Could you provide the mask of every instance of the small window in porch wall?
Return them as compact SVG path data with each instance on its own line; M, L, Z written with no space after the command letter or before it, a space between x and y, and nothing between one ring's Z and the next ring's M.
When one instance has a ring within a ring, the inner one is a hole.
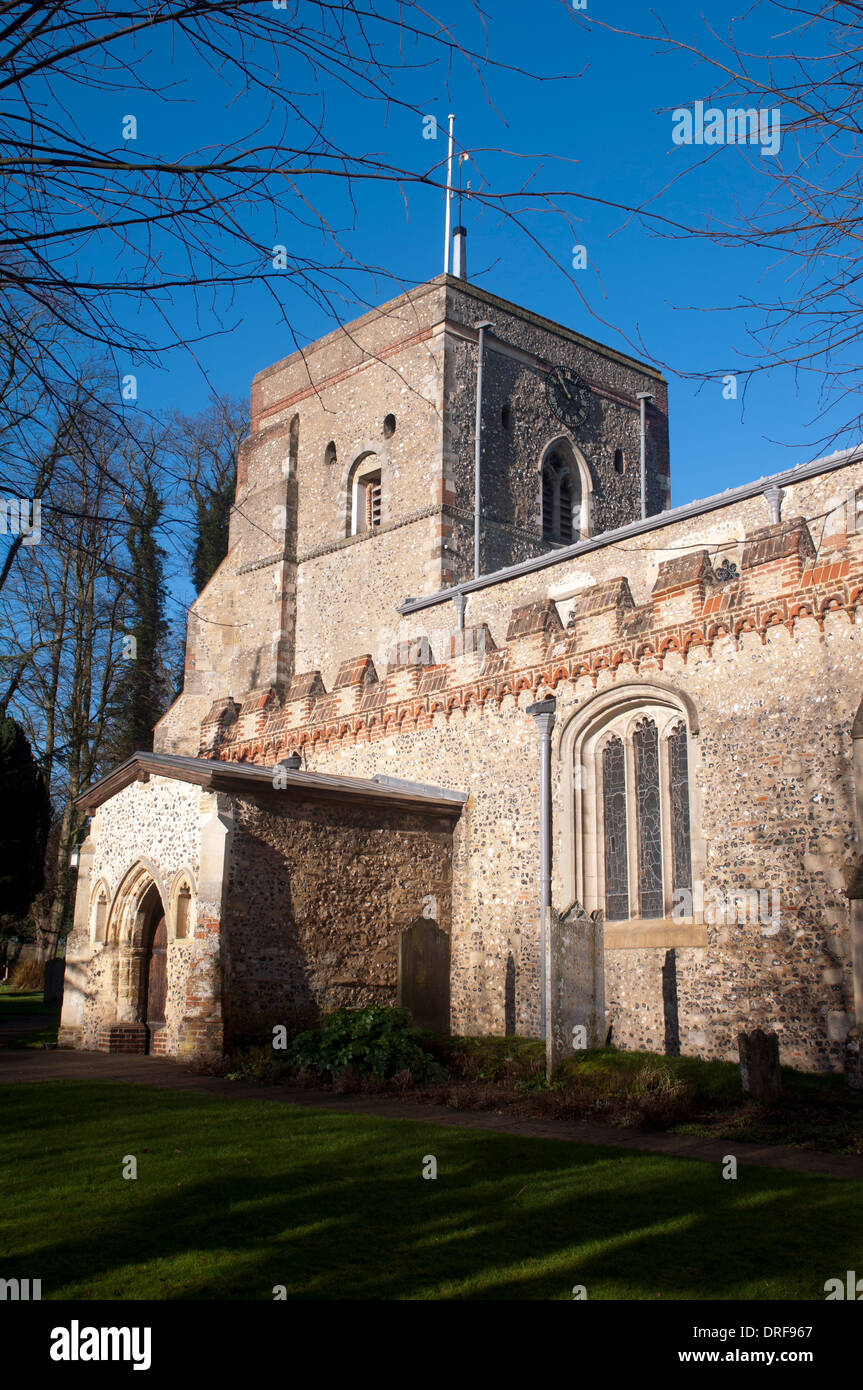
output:
M189 934L189 927L191 912L191 896L190 891L187 887L183 887L177 897L175 907L175 939L185 939Z
M107 936L107 927L108 905L107 899L104 894L100 894L96 904L94 941L98 943L105 943Z

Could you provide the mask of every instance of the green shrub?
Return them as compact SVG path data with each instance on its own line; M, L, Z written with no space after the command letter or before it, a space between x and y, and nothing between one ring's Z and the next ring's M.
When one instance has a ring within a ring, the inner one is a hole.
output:
M411 1027L406 1010L375 1006L360 1009L340 1008L325 1018L320 1028L301 1033L289 1047L286 1056L292 1066L337 1076L350 1069L358 1073L387 1078L409 1071L414 1081L444 1079L446 1071L419 1046L417 1030Z
M274 1051L272 1045L256 1045L243 1050L231 1058L231 1070L225 1073L227 1080L276 1081L293 1069L284 1052Z
M517 1085L524 1083L535 1089L538 1078L545 1081L545 1044L540 1040L493 1036L454 1036L430 1037L423 1042L435 1058L441 1062L451 1076L465 1082L486 1082Z
M668 1129L690 1114L694 1106L694 1095L692 1085L672 1067L655 1057L649 1057L632 1076L627 1113L628 1122L645 1128Z

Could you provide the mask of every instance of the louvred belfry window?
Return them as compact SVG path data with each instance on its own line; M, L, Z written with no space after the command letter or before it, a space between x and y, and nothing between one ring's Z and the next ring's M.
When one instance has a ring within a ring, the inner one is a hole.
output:
M542 479L542 527L544 539L555 540L554 529L554 513L555 479L552 469L547 465L543 468Z
M381 524L381 513L382 491L380 473L365 481L365 530L376 530Z
M580 531L575 517L580 501L580 486L569 460L554 450L545 459L542 470L542 533L545 540L566 544L570 544L579 539Z
M573 526L572 515L573 507L570 480L568 474L564 473L560 478L559 489L559 509L558 532L560 541L565 544L571 544L573 539Z
M372 452L361 456L354 464L350 475L348 499L349 503L347 535L364 534L378 530L383 522L383 488L381 462Z

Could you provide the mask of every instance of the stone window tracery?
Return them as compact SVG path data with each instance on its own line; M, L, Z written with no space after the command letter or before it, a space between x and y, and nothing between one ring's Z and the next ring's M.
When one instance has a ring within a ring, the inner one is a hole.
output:
M686 727L680 720L669 734L668 743L669 748L673 886L675 891L681 888L691 887L692 881L688 759Z
M619 709L605 708L573 738L574 773L575 879L573 895L590 910L601 906L608 921L671 918L676 891L692 888L693 870L690 776L690 736L686 720L674 703L628 698Z
M661 917L663 913L662 857L658 735L655 723L650 718L644 718L637 724L633 738L635 757L635 778L637 813L639 914L642 918Z
M620 738L612 736L603 749L604 825L605 876L606 884L606 916L615 919L628 916L629 901L627 847L627 819L624 746Z

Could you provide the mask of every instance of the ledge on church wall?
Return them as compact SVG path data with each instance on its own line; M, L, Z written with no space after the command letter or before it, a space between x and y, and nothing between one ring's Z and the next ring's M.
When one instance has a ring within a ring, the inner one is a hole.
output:
M618 922L605 922L603 930L604 950L699 948L707 948L707 926L703 923L686 923L673 919L632 919Z
M627 578L620 576L585 588L572 599L572 606L567 621L567 628L572 627L581 619L596 616L612 610L627 610L635 607Z
M294 675L292 679L287 697L288 701L307 699L312 699L328 693L325 687L319 670Z
M202 725L214 725L223 726L234 724L238 717L241 706L230 696L217 699L212 705L210 709L202 721Z
M506 635L507 643L522 637L560 631L562 626L556 605L552 599L547 598L513 608Z
M436 663L427 638L422 635L396 644L390 652L387 667L388 675L414 668L434 666Z
M370 684L378 682L378 678L371 654L367 653L344 661L340 666L334 686L334 690Z
M661 562L652 591L654 597L687 586L697 586L703 589L717 580L706 549L700 549Z
M815 559L816 551L806 520L800 516L776 524L763 527L746 534L741 565L742 569L746 570L781 559L797 558L801 561Z

